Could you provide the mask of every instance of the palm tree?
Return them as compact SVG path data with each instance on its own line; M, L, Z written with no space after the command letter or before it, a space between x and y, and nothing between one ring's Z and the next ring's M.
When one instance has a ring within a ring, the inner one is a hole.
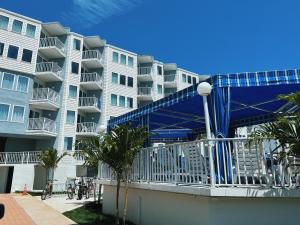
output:
M300 156L300 113L294 112L290 113L286 113L278 117L275 121L261 125L258 129L254 131L251 135L253 139L273 138L279 141L279 145L276 149L280 148L281 146L283 150L289 147L289 151L285 152L286 151L280 152L280 160L284 158L287 155ZM284 95L279 96L280 99L288 101L291 105L295 105L295 109L300 107L300 92L296 92L298 93L293 93L289 95L283 96Z
M67 155L69 154L65 152L60 155L58 155L58 151L55 149L50 148L52 149L47 149L43 151L39 157L40 165L46 169L46 179L51 181L53 184L54 174L54 170L57 168L58 164L61 160L63 158Z

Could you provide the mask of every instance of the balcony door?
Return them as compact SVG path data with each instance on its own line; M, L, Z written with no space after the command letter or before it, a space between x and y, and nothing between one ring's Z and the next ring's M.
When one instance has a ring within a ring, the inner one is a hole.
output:
M0 152L4 152L5 151L5 147L7 139L6 137L0 137Z

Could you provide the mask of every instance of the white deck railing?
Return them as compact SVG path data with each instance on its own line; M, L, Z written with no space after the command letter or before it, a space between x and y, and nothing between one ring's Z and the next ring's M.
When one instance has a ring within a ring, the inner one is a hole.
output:
M96 59L100 60L102 56L101 52L97 50L85 50L87 51L83 51L82 59Z
M62 68L57 64L59 63L53 62L40 62L42 63L37 63L36 66L36 72L39 73L48 72L52 72L56 74L57 76L61 77L62 72Z
M37 164L39 161L39 156L41 155L41 151L32 151L28 152L0 152L0 164Z
M176 82L176 74L172 74L170 75L164 75L164 82Z
M99 109L101 109L101 101L96 97L80 97L79 100L79 107L95 107Z
M273 158L269 153L273 142L265 141L263 144L259 143L250 142L246 139L214 139L210 140L203 140L191 142L174 144L158 147L154 147L142 149L134 161L130 176L131 182L151 182L190 185L229 186L285 186L291 184L300 167L300 160L293 158L296 163L289 163L284 165L275 163ZM112 171L106 164L101 164L100 175L101 179L106 180L114 179ZM287 161L292 162L292 160Z
M151 75L152 69L151 67L138 67L138 75Z
M29 118L29 121L28 130L43 131L51 132L52 133L56 133L56 125L55 121L52 120L47 118L41 117L37 118Z
M97 133L97 124L93 122L81 122L83 123L78 123L77 126L77 132L80 133Z
M151 95L152 93L152 88L150 87L139 87L138 90L138 95Z
M59 49L64 52L64 45L60 40L59 38L55 37L48 37L44 38L40 38L40 42L39 46L42 47L55 47Z
M49 88L35 88L33 92L33 95L32 100L45 100L50 101L55 104L58 104L59 102L59 94L55 91Z
M82 73L81 76L81 80L79 81L84 82L95 82L100 83L101 87L103 84L103 80L100 74L96 72L91 72L93 73Z

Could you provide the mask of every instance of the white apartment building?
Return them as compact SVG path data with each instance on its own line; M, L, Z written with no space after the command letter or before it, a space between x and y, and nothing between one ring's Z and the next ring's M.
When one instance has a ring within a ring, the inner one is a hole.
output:
M43 188L45 183L45 170L39 166L37 157L43 149L55 148L60 152L67 151L71 153L75 150L74 143L79 139L98 135L99 131L105 130L109 118L121 115L139 107L152 102L200 81L206 77L178 68L176 64L167 64L157 61L151 56L140 55L111 45L98 36L85 36L73 32L58 22L45 23L4 9L0 9L0 178L0 193L23 189L25 184L31 189L39 190ZM64 158L55 172L55 177L59 182L64 183L68 177L87 175L88 169L82 166L83 162L70 156Z

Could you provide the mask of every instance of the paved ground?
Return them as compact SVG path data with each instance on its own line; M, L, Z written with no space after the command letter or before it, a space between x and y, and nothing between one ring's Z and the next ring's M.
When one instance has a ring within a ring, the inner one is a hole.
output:
M61 213L72 210L79 207L83 206L86 203L93 201L93 198L87 199L89 200L84 199L82 200L78 200L75 198L71 200L67 198L67 196L63 195L65 196L55 196L51 198L44 200L43 202L47 205L53 208L59 212ZM40 196L36 196L37 199L40 200Z
M3 225L35 225L35 223L33 221L26 213L17 203L15 199L14 199L12 195L7 195L1 194L0 197L0 203L3 203L5 206L5 213L4 217L0 220L0 224Z

